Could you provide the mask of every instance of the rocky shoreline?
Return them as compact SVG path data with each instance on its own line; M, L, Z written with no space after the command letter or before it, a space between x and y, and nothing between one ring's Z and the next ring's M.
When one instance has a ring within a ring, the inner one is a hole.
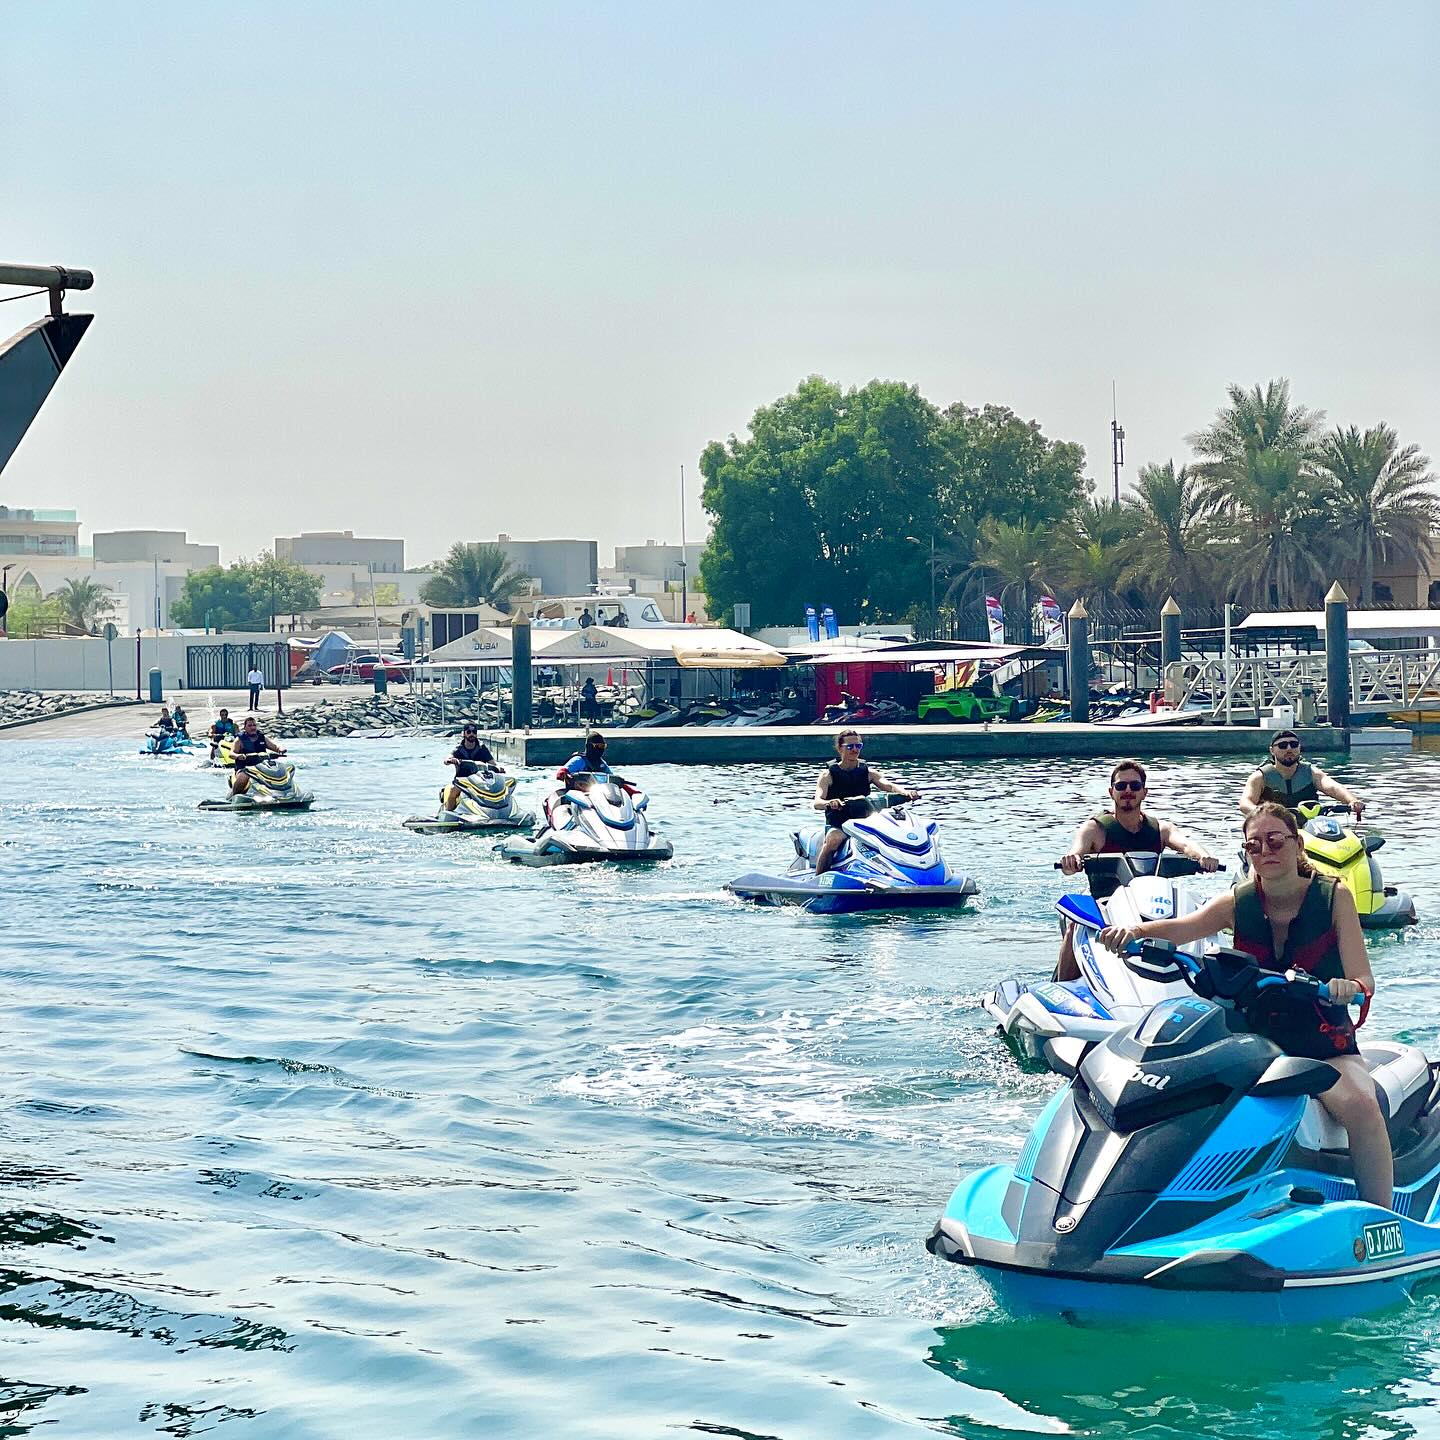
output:
M459 731L464 720L475 719L472 696L469 709L460 703L461 696L447 697L443 704L438 696L377 696L341 701L328 700L297 706L281 715L258 715L263 732L278 739L331 737L342 738L357 734L428 727ZM493 704L479 716L482 727L494 727L495 717Z
M134 701L128 698L98 696L94 694L62 692L43 692L23 690L0 691L0 727L41 722L79 711L134 705Z

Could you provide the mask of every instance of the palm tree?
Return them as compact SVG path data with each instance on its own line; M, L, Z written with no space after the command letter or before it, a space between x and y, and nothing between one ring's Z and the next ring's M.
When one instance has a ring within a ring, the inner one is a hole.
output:
M110 612L114 608L109 596L109 587L88 578L71 578L49 597L56 603L61 617L71 627L90 633L99 617Z
M1050 528L1042 522L1032 524L1024 520L1015 525L988 517L980 524L976 556L968 570L972 575L997 577L1002 583L1000 597L1003 603L1013 602L1018 595L1022 603L1022 613L1029 617L1032 605L1032 590L1048 588L1045 572L1050 563L1053 546Z
M1193 469L1201 481L1207 501L1217 508L1226 508L1230 486L1244 484L1249 456L1276 449L1298 457L1302 464L1312 459L1319 442L1319 429L1325 414L1291 404L1289 380L1282 378L1245 390L1237 384L1228 385L1229 406L1218 411L1211 425L1186 437L1200 459Z
M1227 514L1221 531L1232 543L1229 594L1257 607L1290 608L1322 585L1325 577L1325 518L1320 506L1323 492L1302 457L1291 451L1270 449L1250 453L1243 473L1228 485Z
M484 603L507 612L513 600L525 591L528 577L512 566L505 550L497 544L457 542L435 566L435 572L420 589L420 598L425 604L440 607L463 607Z
M1158 597L1174 594L1180 599L1194 601L1201 597L1212 557L1211 537L1205 521L1206 505L1199 479L1183 464L1177 472L1172 459L1163 465L1153 464L1140 468L1133 493L1123 502L1132 512L1135 531L1129 578Z
M1373 602L1376 563L1410 565L1422 570L1433 555L1435 533L1440 529L1440 503L1430 488L1436 479L1428 471L1429 459L1413 444L1399 450L1396 431L1382 423L1361 433L1357 427L1337 428L1323 441L1316 462L1332 482L1330 492L1337 526L1338 549L1350 564L1357 564L1360 582L1358 604L1362 607Z

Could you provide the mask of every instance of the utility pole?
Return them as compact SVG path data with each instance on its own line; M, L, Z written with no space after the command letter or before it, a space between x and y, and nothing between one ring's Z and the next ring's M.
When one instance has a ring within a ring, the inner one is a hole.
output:
M688 614L687 564L684 467L682 462L680 469L680 506L681 552L679 564L681 574L682 596L680 611L680 622L685 623Z
M1114 503L1118 506L1120 498L1120 470L1124 462L1124 448L1125 432L1118 422L1118 411L1116 403L1116 384L1112 380L1112 460L1114 483Z

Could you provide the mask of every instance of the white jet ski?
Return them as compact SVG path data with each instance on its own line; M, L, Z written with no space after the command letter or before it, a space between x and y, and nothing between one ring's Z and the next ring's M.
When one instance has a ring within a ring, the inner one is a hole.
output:
M295 765L286 759L272 755L267 761L245 767L250 781L249 789L244 794L227 794L226 798L201 801L198 808L209 811L230 811L240 813L251 813L265 811L296 811L308 809L315 800L313 793L301 791L295 785Z
M647 814L648 796L638 791L631 795L616 776L577 776L567 787L556 790L543 803L544 819L534 839L514 835L497 846L497 853L516 863L536 866L604 861L628 863L663 861L673 857L673 845L652 833Z

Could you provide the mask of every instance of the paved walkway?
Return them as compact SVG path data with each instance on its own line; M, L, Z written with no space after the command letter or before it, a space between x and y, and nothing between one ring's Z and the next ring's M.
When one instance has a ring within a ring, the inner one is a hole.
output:
M6 742L97 737L142 736L157 714L159 706L143 703L70 714L44 721L0 730L0 745ZM223 705L238 720L248 713L248 690L202 691L167 693L168 704L180 700L188 714L191 733L198 736L207 728ZM374 694L372 685L298 686L282 693L286 713L323 700L348 701L365 698ZM256 712L263 726L265 717L275 714L276 698L274 690L262 693L260 710ZM395 686L391 693L405 695L404 686ZM96 692L96 701L107 698L105 692Z

